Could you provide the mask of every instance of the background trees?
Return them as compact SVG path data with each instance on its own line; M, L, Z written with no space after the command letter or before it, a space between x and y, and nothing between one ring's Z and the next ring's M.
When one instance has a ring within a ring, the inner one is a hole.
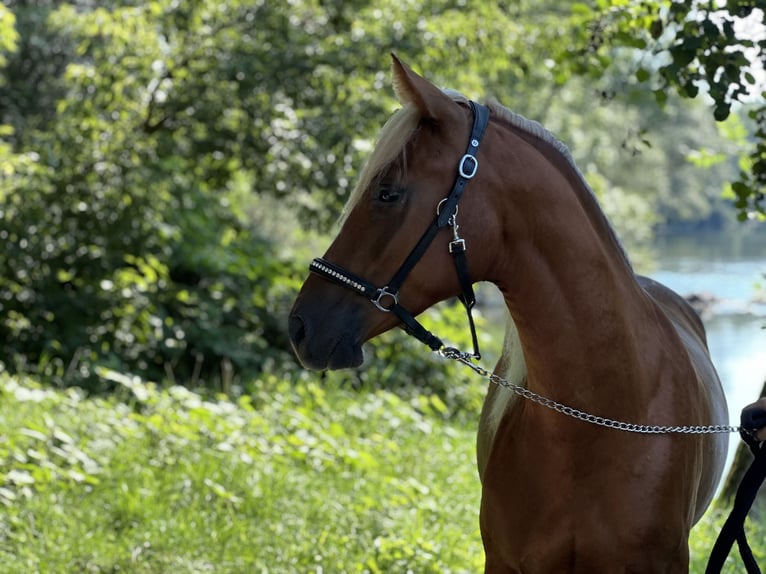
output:
M730 188L741 219L746 219L750 211L764 216L764 189L766 182L766 95L764 89L766 61L766 18L763 5L753 0L730 0L707 3L694 0L655 1L597 0L594 4L576 3L573 7L582 26L573 28L579 31L579 50L585 57L575 64L575 69L600 74L606 73L612 65L612 56L616 47L629 48L641 57L635 72L636 79L652 90L661 105L666 101L670 90L690 99L702 94L710 99L714 118L720 122L728 118L735 104L746 104L752 135L742 159L738 179Z
M729 179L741 213L762 211L764 108L753 102L749 124L731 116L722 137L704 104L692 105L676 97L708 90L718 119L755 84L742 69L744 49L763 49L763 40L743 41L736 33L735 16L764 15L745 2L729 2L726 11L707 12L682 1L663 9L660 2L597 1L593 4L521 1L514 3L389 2L297 0L291 3L239 1L39 1L34 3L5 1L0 13L0 357L8 370L33 370L63 383L88 383L94 365L105 364L156 379L171 377L183 382L228 381L237 373L277 369L292 362L284 333L284 318L309 258L326 240L316 230L330 230L379 127L396 104L389 86L389 51L393 50L438 83L454 87L475 98L493 95L511 108L543 122L567 142L624 237L640 240L653 226L688 221L720 221L727 208L719 197L722 183ZM735 156L748 128L752 130L748 159L738 168ZM669 54L670 60L649 57L654 53Z

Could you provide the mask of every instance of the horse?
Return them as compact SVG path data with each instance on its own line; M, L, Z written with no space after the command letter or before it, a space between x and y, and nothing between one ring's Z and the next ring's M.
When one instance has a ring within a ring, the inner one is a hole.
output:
M728 418L725 397L708 351L703 323L683 298L661 284L636 274L624 249L565 145L538 123L526 119L492 100L480 105L453 90L441 90L392 54L393 85L401 105L384 125L342 215L339 232L322 258L315 260L289 315L288 330L295 353L306 368L321 370L355 367L363 364L363 343L392 328L402 327L436 350L444 350L440 340L417 323L416 316L436 303L458 295L470 309L473 282L491 282L498 287L509 313L502 352L493 374L532 394L608 418L659 426L725 424ZM632 433L574 418L490 382L479 421L476 456L481 487L480 525L487 574L584 573L666 573L689 572L688 535L711 501L725 465L728 438L720 434Z

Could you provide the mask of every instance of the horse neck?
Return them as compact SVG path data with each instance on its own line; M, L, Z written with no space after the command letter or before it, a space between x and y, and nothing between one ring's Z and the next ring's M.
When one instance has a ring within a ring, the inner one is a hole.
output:
M499 190L498 197L506 198L508 216L502 219L512 223L525 222L521 229L504 229L504 236L512 239L494 280L504 295L507 306L518 331L527 367L527 383L529 387L567 400L567 393L574 394L573 401L581 404L589 390L604 399L603 383L607 383L624 398L637 397L644 392L624 377L625 372L639 372L639 351L633 335L640 326L643 297L624 253L590 191L567 159L549 145L526 138L528 155L514 165L526 165L533 179L525 182L529 202L520 201L516 190ZM578 380L576 389L566 385L566 380ZM508 175L511 180L519 181L518 175Z

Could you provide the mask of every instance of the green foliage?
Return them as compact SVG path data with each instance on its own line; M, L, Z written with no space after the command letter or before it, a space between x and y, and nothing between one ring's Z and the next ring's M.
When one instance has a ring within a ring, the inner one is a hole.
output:
M660 104L665 105L671 87L684 97L693 98L704 92L711 100L712 115L718 122L727 119L736 103L741 102L754 107L749 114L753 127L753 140L750 144L746 165L733 187L740 219L746 219L749 215L766 214L763 202L766 185L766 107L763 102L765 96L753 70L766 54L766 36L762 33L766 20L766 12L750 0L730 0L724 3L704 3L693 0L682 0L669 3L658 1L598 0L593 4L575 4L575 13L581 24L574 43L575 48L559 54L559 60L566 68L599 77L610 68L622 49L632 51L632 62L639 62L634 74L637 80L650 86ZM570 57L574 52L582 57L573 62Z
M59 384L104 389L110 384L93 374L98 365L191 384L235 385L247 373L287 371L294 366L285 335L285 317L311 256L320 250L312 230L330 230L379 129L396 104L387 73L392 49L440 84L456 87L476 99L490 93L527 116L540 120L569 144L620 231L640 242L653 224L710 218L720 207L716 182L733 178L725 161L702 172L684 161L685 153L729 151L696 111L668 98L666 114L651 111L635 90L618 88L621 76L597 83L572 74L588 74L605 50L566 51L593 28L585 24L608 6L524 1L508 6L490 3L329 1L262 2L91 0L23 2L7 1L0 10L0 276L0 361L13 371L37 373ZM391 386L404 373L425 385L451 377L429 377L433 363L423 362L417 345L395 335L376 352L386 363L349 378ZM749 201L749 187L744 182L729 189L739 206ZM671 116L682 134L696 128L698 141L666 131ZM757 174L759 163L753 161L741 169ZM627 3L609 16L619 23ZM629 42L625 33L609 41Z
M149 3L91 10L66 4L45 13L43 32L30 31L29 50L20 50L17 65L8 67L7 75L21 95L58 86L55 114L33 107L17 114L11 101L4 106L18 148L3 147L2 240L6 245L0 264L2 356L14 369L33 369L56 379L92 379L92 364L103 362L158 378L171 377L193 381L227 377L226 369L258 371L277 356L283 363L287 348L281 316L288 302L283 284L297 277L294 265L273 254L271 242L261 236L244 215L238 188L258 180L247 168L266 152L255 148L254 132L247 147L239 135L246 108L262 109L265 102L248 99L239 109L231 106L234 91L249 89L222 78L234 72L212 68L222 56L196 59L196 53L205 54L207 35L198 32L217 18L202 6L182 8ZM42 40L52 39L54 46L65 45L69 60L56 71L41 71L49 85L32 86L20 71L28 61L36 62ZM197 29L175 31L171 27L180 20L197 22ZM30 8L19 11L23 16L39 23L41 13ZM153 27L159 17L168 30ZM24 123L29 116L46 125ZM241 6L228 17L244 16ZM252 82L258 82L253 71L246 70Z
M97 372L119 390L108 398L86 398L82 392L49 390L30 380L0 375L0 419L5 421L0 451L0 572L178 573L293 572L476 572L482 569L483 555L478 525L480 488L474 461L475 422L466 423L422 407L432 395L406 401L387 391L365 389L355 392L306 380L296 386L271 377L250 383L254 394L233 398L202 396L177 386L164 389L106 369ZM695 530L691 539L692 573L701 573L723 519L722 510L712 510ZM763 525L750 523L748 530L758 560L765 560ZM725 571L740 571L733 555Z
M81 393L44 390L31 381L0 377L0 416L9 424L0 452L0 572L42 571L63 572L199 572L212 568L217 572L304 572L321 568L331 572L392 571L443 572L477 572L483 559L478 529L478 484L473 457L473 429L447 423L442 414L383 391L351 392L306 381L297 387L273 378L252 383L254 394L237 399L203 397L177 386L164 390L112 371L98 371L120 390L108 399L86 399Z
M693 530L690 540L690 550L691 556L690 573L703 574L706 570L707 562L711 551L727 517L731 509L720 507L719 501L715 501L706 514ZM745 522L745 530L748 540L751 545L756 562L762 565L766 559L766 549L763 545L763 522L751 514ZM732 549L721 571L724 574L738 574L744 571L744 567L736 546Z
M373 358L362 370L323 375L324 386L294 369L285 334L285 317L311 258L328 241L315 230L329 231L385 118L396 105L387 74L391 49L435 80L479 99L487 93L549 127L569 144L619 230L641 242L652 224L710 217L717 209L715 180L731 179L728 163L707 160L732 153L694 108L680 103L666 88L678 81L688 97L701 83L691 40L668 45L677 67L662 76L652 62L634 60L614 46L649 49L672 29L702 38L698 51L730 40L725 23L710 38L675 11L660 22L646 2L481 2L259 1L8 1L0 5L0 360L13 373L31 372L46 382L114 392L106 398L87 398L80 390L50 391L28 380L0 375L0 506L0 572L118 572L281 571L459 572L480 570L482 556L477 527L478 487L473 463L474 427L485 387L473 377L433 356L398 331L368 345ZM449 342L468 348L468 333L460 306L444 305L425 316L428 327ZM729 190L740 209L750 206L765 156L761 147L740 167L744 179ZM125 372L194 387L216 384L232 398L201 396L177 386L161 389ZM650 84L666 111L658 112L633 81ZM501 333L481 340L486 355L497 357ZM763 140L763 110L754 105L751 119ZM482 334L492 323L479 320Z
M260 233L265 196L290 197L290 205L307 222L324 226L336 216L374 132L393 103L391 91L383 98L368 87L388 80L379 70L381 55L368 41L367 21L353 10L369 11L370 32L381 35L384 16L366 4L262 3L111 2L94 9L89 3L16 7L23 36L21 49L5 73L13 88L0 103L10 136L2 149L2 238L7 247L0 259L0 357L14 370L33 370L61 382L97 383L92 366L101 363L159 378L191 381L232 378L226 372L258 371L286 361L287 349L283 323L288 304L302 275L290 261L292 249L275 256L275 244L286 239ZM361 77L357 64L364 56L374 63ZM407 21L414 21L415 7L406 6ZM55 58L42 53L50 45ZM346 110L340 116L326 110Z
M6 65L7 61L5 57L5 53L16 51L16 46L18 39L18 34L15 28L15 15L7 9L4 5L0 4L0 68Z
M412 344L413 339L398 329L371 341L366 346L366 353L369 358L359 370L325 373L322 378L329 383L356 388L377 388L389 390L406 400L412 400L425 411L451 418L458 417L469 422L478 419L485 393L485 386L477 383L476 375L464 366L449 362L433 353L420 343ZM441 338L446 344L466 351L472 348L470 331L464 309L458 302L440 304L426 312L420 318L426 328ZM479 334L479 341L484 363L489 364L498 359L501 351L503 321L491 321L479 312L474 311L474 317ZM424 403L423 392L430 395Z

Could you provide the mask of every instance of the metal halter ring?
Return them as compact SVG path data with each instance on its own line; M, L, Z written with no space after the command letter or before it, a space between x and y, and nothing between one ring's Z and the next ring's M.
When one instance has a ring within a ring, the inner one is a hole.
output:
M377 290L377 297L374 299L370 299L373 304L381 311L386 312L390 312L392 307L399 304L398 297L398 293L395 293L388 291L388 287L384 287ZM382 305L381 300L387 296L391 297L393 300L393 305L390 307L386 307Z
M436 216L440 215L440 213L442 206L449 198L445 198L441 200L437 206L436 211ZM453 213L451 216L452 218L456 217L459 211L459 207L456 203L455 208Z

